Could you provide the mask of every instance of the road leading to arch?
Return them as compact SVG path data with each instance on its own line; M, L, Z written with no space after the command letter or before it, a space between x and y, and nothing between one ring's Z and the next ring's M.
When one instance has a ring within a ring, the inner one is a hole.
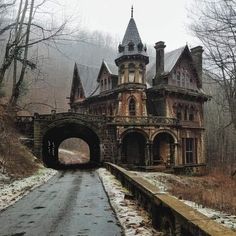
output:
M73 170L60 172L47 183L33 191L8 209L0 213L0 235L23 236L44 236L48 235L53 236L95 236L99 235L106 236L114 236L122 235L122 231L118 224L117 220L109 204L108 200L101 183L100 179L95 171L88 171Z

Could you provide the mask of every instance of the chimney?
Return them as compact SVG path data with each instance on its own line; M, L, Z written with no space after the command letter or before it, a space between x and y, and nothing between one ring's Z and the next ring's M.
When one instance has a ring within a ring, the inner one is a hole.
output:
M160 41L156 43L154 48L156 49L156 78L158 78L164 71L164 48L166 47L164 42L162 41Z
M202 46L196 46L198 47L191 48L191 53L193 61L195 67L200 81L199 80L200 84L200 89L202 86L202 55L204 50L203 50Z

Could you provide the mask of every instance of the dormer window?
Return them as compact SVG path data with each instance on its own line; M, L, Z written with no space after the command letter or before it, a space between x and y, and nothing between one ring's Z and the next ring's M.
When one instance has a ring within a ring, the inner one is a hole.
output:
M143 46L142 42L140 42L137 47L138 47L138 51L142 51L143 50Z
M129 42L128 46L128 50L131 51L135 50L134 49L134 44L131 40L131 42Z
M122 53L124 50L124 46L120 44L119 43L118 49L119 53Z

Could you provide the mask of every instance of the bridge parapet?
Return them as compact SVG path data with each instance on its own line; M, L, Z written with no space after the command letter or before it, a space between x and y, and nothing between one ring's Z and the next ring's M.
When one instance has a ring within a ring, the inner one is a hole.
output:
M85 120L89 122L105 122L106 120L105 116L92 115L79 113L71 112L65 112L63 113L58 113L44 114L40 114L36 113L34 114L34 118L35 120L50 121L64 119L68 117L72 118L81 119Z

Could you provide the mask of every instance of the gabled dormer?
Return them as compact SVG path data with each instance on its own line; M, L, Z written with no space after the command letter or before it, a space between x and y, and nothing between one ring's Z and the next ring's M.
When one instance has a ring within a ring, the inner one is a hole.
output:
M167 53L164 52L165 46L164 42L160 41L161 42L156 43L155 47L156 51L156 62L155 66L156 71L155 76L153 80L153 86L160 85L167 85L179 87L186 89L197 90L202 88L202 51L203 53L202 47L199 46L190 50L187 45Z
M117 87L118 79L118 70L116 66L117 65L110 64L105 61L103 61L97 78L97 82L99 83L100 93L108 91L113 89Z

